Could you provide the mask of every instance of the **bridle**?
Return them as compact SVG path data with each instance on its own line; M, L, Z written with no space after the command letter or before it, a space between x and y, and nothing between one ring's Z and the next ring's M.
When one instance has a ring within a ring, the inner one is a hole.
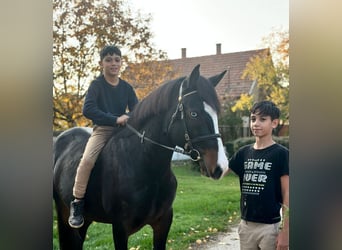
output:
M198 91L193 91L186 94L182 96L183 88L183 84L186 78L181 84L179 91L178 102L176 109L172 116L168 126L167 131L169 131L179 111L181 119L183 122L185 143L184 147L176 146L173 148L159 143L145 136L145 131L142 133L138 132L137 130L127 123L126 126L133 132L141 139L141 143L144 143L144 140L149 141L149 142L167 149L175 152L190 156L193 161L197 161L201 160L201 156L198 150L193 147L193 143L195 143L203 141L218 138L222 136L218 133L201 136L191 139L189 135L187 126L184 117L185 117L183 99L186 97L196 93Z

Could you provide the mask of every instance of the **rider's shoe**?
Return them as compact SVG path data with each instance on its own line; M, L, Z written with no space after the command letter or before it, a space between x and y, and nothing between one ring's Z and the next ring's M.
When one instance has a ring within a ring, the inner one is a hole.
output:
M80 200L75 200L71 202L70 207L70 215L68 221L69 225L73 228L78 228L82 227L84 223L83 212L84 204L84 200L82 199Z

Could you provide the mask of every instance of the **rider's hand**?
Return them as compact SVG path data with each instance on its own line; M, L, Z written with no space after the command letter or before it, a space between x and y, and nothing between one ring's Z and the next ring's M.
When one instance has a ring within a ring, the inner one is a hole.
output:
M121 126L124 126L127 122L129 118L129 116L124 114L125 115L120 115L122 116L118 117L116 123Z

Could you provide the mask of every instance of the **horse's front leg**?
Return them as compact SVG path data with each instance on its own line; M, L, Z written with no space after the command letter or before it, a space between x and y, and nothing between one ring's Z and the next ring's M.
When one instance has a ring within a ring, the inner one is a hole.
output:
M172 207L167 211L165 212L163 216L158 219L155 223L151 224L151 226L153 230L153 249L156 250L165 250L166 248L166 244L169 231L172 223L173 217L173 211Z
M115 250L127 250L128 248L128 235L126 231L124 229L122 225L112 224L112 231Z

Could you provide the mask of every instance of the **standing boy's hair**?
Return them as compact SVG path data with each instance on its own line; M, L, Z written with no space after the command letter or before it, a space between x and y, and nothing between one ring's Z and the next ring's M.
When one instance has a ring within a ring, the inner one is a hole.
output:
M119 48L113 45L110 45L106 46L102 49L100 53L100 56L101 62L105 56L109 54L110 55L111 55L115 54L120 56L121 58L121 52Z
M278 119L279 119L280 115L280 111L278 107L272 102L270 101L263 101L255 103L251 109L251 114L254 114L266 116L270 116L271 118L271 120Z

